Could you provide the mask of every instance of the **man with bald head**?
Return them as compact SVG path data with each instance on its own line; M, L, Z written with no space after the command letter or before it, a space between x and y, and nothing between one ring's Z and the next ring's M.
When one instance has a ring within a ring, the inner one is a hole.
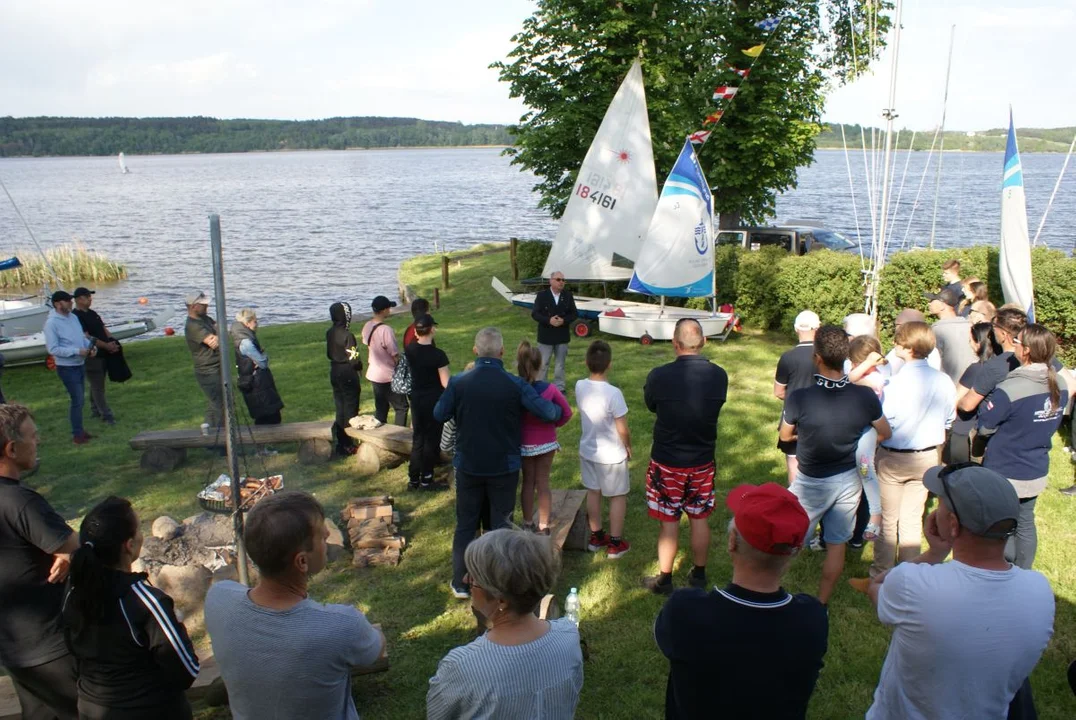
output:
M710 534L708 519L714 508L715 445L719 412L727 398L728 378L726 371L700 354L706 341L701 326L695 319L685 318L677 322L672 345L677 358L673 362L653 369L649 374L644 387L644 399L648 409L656 414L650 463L647 471L646 494L649 515L661 522L658 541L659 575L643 579L643 585L654 593L666 595L673 592L672 571L678 549L679 523L682 514L688 514L694 567L687 580L692 587L706 587L706 565Z

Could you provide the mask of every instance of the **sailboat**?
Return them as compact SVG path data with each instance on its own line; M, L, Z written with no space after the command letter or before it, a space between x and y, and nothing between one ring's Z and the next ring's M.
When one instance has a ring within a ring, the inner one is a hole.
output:
M123 152L118 153L118 163L122 174L129 174L129 170L126 164L125 160L125 156Z
M597 282L629 280L657 203L656 172L640 61L636 58L611 102L581 166L542 273L544 278L559 270L568 280ZM573 329L577 336L587 336L593 327L592 321L607 309L638 304L633 302L576 296L575 301L582 320ZM491 285L508 301L520 307L533 307L535 293L515 293L494 277Z
M715 297L713 198L691 142L687 140L665 183L628 286L629 291L661 297L661 305L639 303L603 313L598 319L601 332L639 339L645 345L657 340L671 340L678 320L691 317L699 322L705 335L726 339L734 326L735 315L731 314L665 306L665 297Z

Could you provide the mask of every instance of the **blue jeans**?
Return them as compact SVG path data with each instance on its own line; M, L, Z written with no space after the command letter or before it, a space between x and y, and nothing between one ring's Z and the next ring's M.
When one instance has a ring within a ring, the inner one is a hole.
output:
M823 540L828 544L840 545L852 538L862 485L857 468L836 475L824 478L809 477L798 471L794 481L789 489L797 498L809 517L809 526L811 533L820 520L824 521L824 533Z
M71 366L65 366L57 365L56 370L71 399L69 417L73 435L77 436L83 434L83 408L85 400L85 369L83 365Z

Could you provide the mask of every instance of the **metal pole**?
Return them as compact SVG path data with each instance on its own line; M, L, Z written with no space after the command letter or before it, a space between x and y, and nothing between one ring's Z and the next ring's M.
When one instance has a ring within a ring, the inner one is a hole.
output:
M1076 136L1074 136L1062 168L1053 190L1046 208L1041 219L1032 243L1032 247L1037 246L1037 242L1062 181L1070 159L1076 146Z
M955 36L955 23L951 28L950 42L945 86L943 98L943 112L941 122L941 143L939 153L939 160L936 171L936 183L929 249L933 250L934 246L936 223L940 191L942 165L944 154L944 133L946 121L947 103L953 48Z
M235 424L234 397L231 386L231 347L227 326L227 316L223 267L220 216L212 213L209 217L210 223L211 253L214 281L215 301L218 320L218 331L222 393L224 401L224 415L227 459L231 483L233 511L233 524L237 554L238 575L241 583L249 585L247 555L242 541L243 521L241 503L238 455L238 430Z

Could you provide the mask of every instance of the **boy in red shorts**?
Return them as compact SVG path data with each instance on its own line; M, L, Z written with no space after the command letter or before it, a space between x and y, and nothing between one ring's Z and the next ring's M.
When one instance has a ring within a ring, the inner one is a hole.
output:
M643 579L643 586L657 594L670 595L674 588L671 575L678 548L680 517L685 512L688 516L694 565L687 582L694 587L705 587L707 582L705 569L710 538L708 519L714 508L715 447L718 417L727 397L728 379L726 371L699 354L706 341L701 326L696 320L684 318L677 323L672 344L677 360L650 371L644 389L644 398L648 409L656 414L650 464L647 472L646 495L649 515L662 522L658 540L659 575Z

